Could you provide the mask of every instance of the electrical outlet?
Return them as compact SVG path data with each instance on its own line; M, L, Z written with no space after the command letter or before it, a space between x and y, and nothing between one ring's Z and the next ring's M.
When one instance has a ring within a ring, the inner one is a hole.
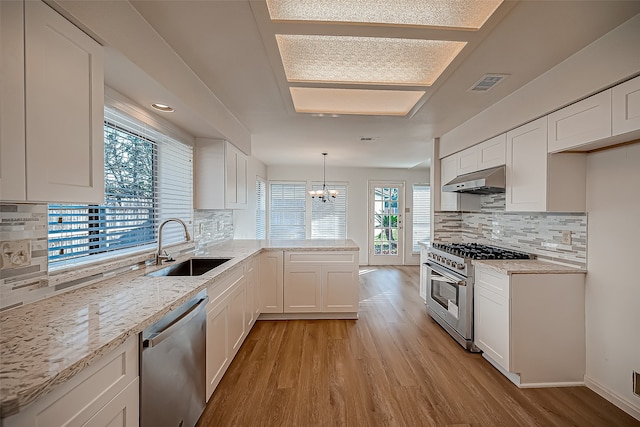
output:
M565 230L566 231L562 231L562 236L561 243L565 245L571 245L572 243L572 235L571 231Z
M18 241L11 241L3 242L0 248L0 256L3 260L0 264L0 269L7 269L19 267L23 267L31 265L31 240L20 240Z
M477 232L479 233L483 233L483 223L478 223L477 228Z
M633 392L636 396L640 397L640 373L633 371L633 376L632 374L633 380Z

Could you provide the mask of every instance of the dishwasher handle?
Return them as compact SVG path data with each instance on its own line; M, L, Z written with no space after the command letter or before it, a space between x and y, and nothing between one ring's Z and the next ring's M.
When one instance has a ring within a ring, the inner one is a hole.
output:
M170 324L160 331L153 333L149 338L144 340L142 344L144 348L151 348L156 346L171 336L175 332L179 330L182 325L189 322L193 318L199 314L199 312L203 310L209 298L207 297L201 299L188 310Z

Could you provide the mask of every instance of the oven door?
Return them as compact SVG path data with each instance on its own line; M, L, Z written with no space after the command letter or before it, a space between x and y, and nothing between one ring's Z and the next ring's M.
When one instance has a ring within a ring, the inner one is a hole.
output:
M472 339L471 322L471 309L470 304L472 299L468 293L471 289L467 284L467 278L436 264L425 262L428 271L427 292L427 305L429 312L437 315L453 328L466 340Z

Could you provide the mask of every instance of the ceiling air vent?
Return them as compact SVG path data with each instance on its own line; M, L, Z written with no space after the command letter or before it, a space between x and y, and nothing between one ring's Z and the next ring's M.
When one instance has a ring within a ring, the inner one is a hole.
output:
M364 137L360 137L360 141L363 142L373 142L379 140L379 137L366 137L362 136Z
M488 91L504 79L510 75L506 74L485 74L482 78L473 85L468 91L477 92L486 92Z

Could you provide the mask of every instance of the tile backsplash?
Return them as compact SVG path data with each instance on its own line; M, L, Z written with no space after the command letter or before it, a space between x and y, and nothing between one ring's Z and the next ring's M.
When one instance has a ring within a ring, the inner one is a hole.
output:
M434 216L434 242L455 242L468 243L475 242L528 252L537 256L586 267L587 251L587 213L526 213L504 212L504 194L482 196L481 212L436 212ZM571 234L571 244L565 244L562 240L563 231Z
M141 253L131 256L112 257L99 262L49 272L47 257L48 218L46 204L4 203L0 204L0 271L0 312L5 310L85 286L100 280L107 276L142 267L153 258L153 252ZM233 210L194 210L192 234L196 249L201 251L210 246L233 238ZM19 241L23 245L28 244L32 259L21 266L5 262L11 255L9 248ZM173 254L194 250L194 243L175 247Z

